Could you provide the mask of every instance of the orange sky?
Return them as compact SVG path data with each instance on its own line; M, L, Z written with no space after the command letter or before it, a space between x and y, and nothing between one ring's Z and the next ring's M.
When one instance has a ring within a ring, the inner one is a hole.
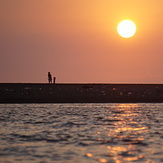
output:
M163 83L163 66L162 62L163 58L163 19L162 0L85 0L0 0L0 75L1 73L0 82L47 82L47 72L50 71L52 75L57 77L57 83ZM129 19L135 22L137 26L137 32L135 36L129 39L125 39L119 36L116 31L117 25L122 19Z

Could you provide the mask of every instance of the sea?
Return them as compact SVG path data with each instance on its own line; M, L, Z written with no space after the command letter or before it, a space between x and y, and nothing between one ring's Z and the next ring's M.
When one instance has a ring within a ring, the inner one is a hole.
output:
M0 104L0 163L82 163L158 163L163 162L163 103L107 103L103 104L99 103L71 103L67 104Z

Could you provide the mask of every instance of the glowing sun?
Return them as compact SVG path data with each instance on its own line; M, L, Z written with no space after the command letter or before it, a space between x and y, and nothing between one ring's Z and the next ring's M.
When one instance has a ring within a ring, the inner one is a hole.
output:
M129 20L124 20L120 22L117 27L117 31L120 36L124 38L129 38L133 36L136 32L136 27L135 23Z

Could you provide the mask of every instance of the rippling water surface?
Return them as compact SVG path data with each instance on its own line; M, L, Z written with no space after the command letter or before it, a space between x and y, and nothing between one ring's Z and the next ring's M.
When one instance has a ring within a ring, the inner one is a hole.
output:
M62 163L108 163L122 163L131 162L154 163L163 162L163 104L0 104L0 162L5 163L29 163L49 163L53 162Z

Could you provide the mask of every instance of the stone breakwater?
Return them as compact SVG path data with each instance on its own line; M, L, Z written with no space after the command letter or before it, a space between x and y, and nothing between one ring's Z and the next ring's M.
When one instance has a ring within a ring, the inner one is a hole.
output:
M152 103L159 102L163 102L163 84L49 84L27 83L0 83L0 103L139 103L148 102Z

